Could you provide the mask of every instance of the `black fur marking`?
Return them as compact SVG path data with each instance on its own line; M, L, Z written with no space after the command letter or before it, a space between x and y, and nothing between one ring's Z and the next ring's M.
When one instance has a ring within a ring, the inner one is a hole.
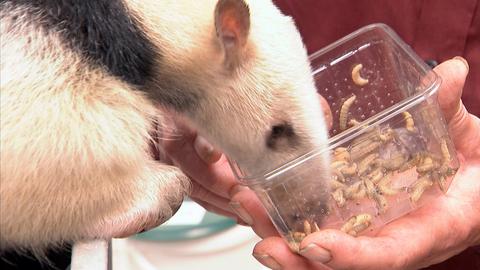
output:
M23 6L31 8L33 12L41 14L44 19L40 23L48 29L52 28L60 31L69 45L78 50L91 61L103 67L110 73L129 83L140 87L145 85L153 73L154 58L159 56L159 51L148 39L133 16L128 11L121 0L2 0L0 4L9 3L15 6Z
M296 145L297 140L297 136L291 124L287 123L284 123L273 126L266 143L267 147L273 150L278 150L278 148L286 143L290 146L292 147Z

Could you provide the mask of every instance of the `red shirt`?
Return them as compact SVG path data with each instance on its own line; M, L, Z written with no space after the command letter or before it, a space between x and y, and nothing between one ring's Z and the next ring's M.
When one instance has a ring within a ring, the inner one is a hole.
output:
M458 1L446 0L389 1L359 0L354 1L348 0L325 1L317 0L273 0L284 13L293 17L301 33L309 53L311 53L368 24L382 22L393 28L405 42L411 46L424 60L434 60L439 63L457 56L463 56L469 62L470 70L464 90L462 99L468 111L480 117L480 0L462 0Z
M331 1L311 0L273 0L284 13L293 17L302 36L309 53L311 53L368 24L380 22L388 25L425 60L434 60L439 63L456 56L463 56L469 63L470 69L464 89L462 99L469 112L480 116L480 0L421 0L414 1L342 0ZM476 270L480 269L480 247L472 247L442 263L426 268L430 270L445 270L449 269Z

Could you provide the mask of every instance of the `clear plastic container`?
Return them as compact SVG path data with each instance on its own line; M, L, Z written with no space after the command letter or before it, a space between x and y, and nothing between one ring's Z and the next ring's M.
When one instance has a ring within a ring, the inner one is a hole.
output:
M411 211L446 191L459 165L453 145L437 102L437 92L441 79L386 25L374 24L365 27L343 38L329 46L313 54L310 58L318 91L328 102L333 115L333 126L330 132L329 149L315 149L261 176L243 175L241 170L231 161L232 167L240 180L254 190L266 208L275 226L294 251L298 251L299 243L307 234L326 228L339 229L353 235L375 234L376 230L385 224ZM320 167L327 154L330 158L330 182L326 184L318 176L326 173Z

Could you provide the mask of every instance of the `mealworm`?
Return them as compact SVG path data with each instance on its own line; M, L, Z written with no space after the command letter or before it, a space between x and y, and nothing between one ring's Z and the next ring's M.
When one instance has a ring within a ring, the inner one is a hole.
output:
M301 232L293 232L292 237L295 240L293 241L300 242L305 238L306 234Z
M377 159L378 155L377 153L373 153L371 154L370 154L361 160L358 166L358 174L361 175L362 175L370 169L370 167L376 159Z
M337 179L342 182L345 182L345 179L343 175L340 171L341 170L335 169L337 168L332 168L332 176L333 174L336 178Z
M331 189L335 190L341 188L346 188L346 185L334 179L332 179L330 183Z
M401 166L398 170L398 172L403 172L410 169L415 166L419 165L419 164L421 160L421 155L419 154L415 154L414 157L409 160Z
M384 196L376 192L373 195L373 199L376 203L379 213L385 213L388 206L388 202Z
M388 170L395 170L399 169L402 165L404 165L407 160L407 158L406 156L402 154L399 154L389 159L384 160L380 159L378 159L376 160L376 164Z
M356 163L352 163L348 166L342 166L344 167L340 168L340 172L345 176L351 176L356 174L357 172L357 165Z
M357 218L355 223L358 224L366 223L371 221L372 220L372 216L369 214L368 214L364 213L366 214L361 214L357 215Z
M356 192L351 193L349 197L349 199L357 200L365 198L365 197L367 194L366 189L362 181L359 181L360 184Z
M446 164L450 162L451 158L451 157L446 140L444 139L442 139L441 144L441 150L443 159L443 163Z
M379 137L382 142L387 142L393 139L395 131L391 128L389 128L384 131L379 132Z
M443 174L439 172L432 172L432 177L437 183L441 191L445 193L447 188L446 187L447 183L446 182L446 176Z
M352 126L356 126L360 124L362 122L357 121L359 120L354 119L350 119L348 122L349 125Z
M373 199L375 195L377 192L375 186L369 179L364 179L366 180L363 180L367 195L369 198Z
M400 193L400 189L394 188L392 188L390 184L391 182L390 175L388 175L384 177L378 182L377 187L378 191L382 194L388 195L390 196L398 194L399 191Z
M344 194L344 191L342 189L338 189L331 193L331 194L333 198L336 202L339 207L343 207L345 205L346 201Z
M370 127L369 130L363 133L354 139L352 145L355 145L367 142L373 141L377 141L378 139L379 129Z
M420 178L410 187L409 186L410 199L413 203L417 202L421 197L424 191L429 187L433 185L433 183L430 178L429 176L424 176Z
M348 114L350 108L354 102L356 98L356 95L353 95L344 102L342 106L340 111L339 122L339 126L341 130L345 130L347 126L347 122Z
M372 216L369 214L359 214L359 215L351 217L341 228L341 232L342 231L351 235L354 236L368 228L371 224Z
M369 141L363 142L353 146L350 153L352 161L353 160L357 160L357 159L366 155L378 149L381 145L381 143L377 141L373 141Z
M352 230L357 218L356 216L352 216L351 218L347 220L347 222L339 229L343 232L347 233Z
M361 64L356 64L352 69L352 80L355 84L359 86L363 86L367 84L369 81L369 80L362 77L361 76L360 71L363 67L363 65Z
M376 169L367 175L367 178L371 180L375 185L377 183L383 178L384 174L382 168L376 168Z
M304 232L307 236L308 235L312 233L312 229L310 223L306 220L304 220Z
M340 161L335 161L331 163L330 167L333 169L338 169L344 166L348 165L348 162L344 160L338 160Z
M350 153L349 153L347 148L345 147L337 147L333 152L333 159L336 161L349 161L350 159Z
M423 174L427 172L431 171L438 167L438 164L430 157L428 156L424 158L422 163L420 164L422 165L417 166L417 169L416 169L419 174Z
M361 181L357 181L357 182L351 185L344 189L344 193L345 197L350 199L352 198L362 190L364 191L363 186L363 182Z
M406 126L405 126L408 131L413 132L415 131L415 127L413 118L411 114L407 111L406 111L402 112L402 113L404 117L404 120L406 124Z

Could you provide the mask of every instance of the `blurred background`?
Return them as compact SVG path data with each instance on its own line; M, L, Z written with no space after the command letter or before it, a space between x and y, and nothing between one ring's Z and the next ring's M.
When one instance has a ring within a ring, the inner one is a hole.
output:
M152 230L127 239L113 239L111 247L111 259L112 269L119 270L135 269L150 270L159 269L163 270L206 269L212 270L221 269L247 269L258 270L269 269L264 267L251 256L255 243L261 240L254 233L251 228L237 225L234 220L211 213L192 201L186 200L174 217L162 225Z

